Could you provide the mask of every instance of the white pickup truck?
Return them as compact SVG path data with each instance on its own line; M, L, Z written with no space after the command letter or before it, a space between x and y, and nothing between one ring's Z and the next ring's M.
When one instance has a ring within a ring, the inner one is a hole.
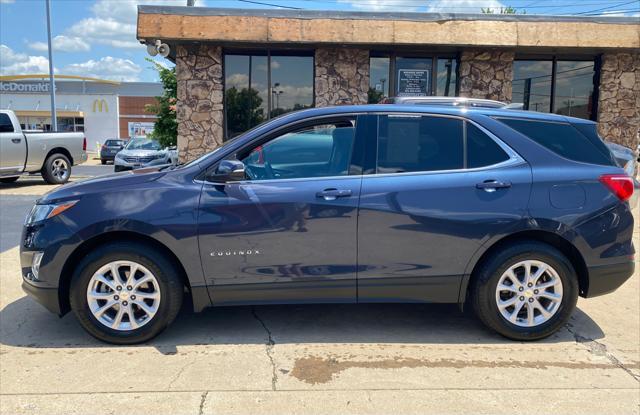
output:
M42 133L38 132L23 132L17 117L12 110L0 110L0 183L10 183L15 181L24 173L40 173L46 182L52 184L61 184L67 182L71 175L71 166L87 161L86 146L86 139L83 133L67 132Z

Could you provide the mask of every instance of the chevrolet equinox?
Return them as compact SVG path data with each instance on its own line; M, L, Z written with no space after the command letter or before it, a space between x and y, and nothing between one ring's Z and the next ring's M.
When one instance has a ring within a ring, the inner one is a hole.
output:
M196 312L210 306L288 303L427 302L469 304L484 324L509 339L532 340L549 336L565 324L580 297L595 297L615 290L631 276L634 268L633 219L628 201L635 187L596 132L596 123L563 116L503 109L386 105L317 108L291 113L266 122L185 165L148 168L67 184L39 199L26 219L21 242L23 289L58 316L72 310L83 327L100 340L121 344L144 342L156 336L174 320L187 294Z

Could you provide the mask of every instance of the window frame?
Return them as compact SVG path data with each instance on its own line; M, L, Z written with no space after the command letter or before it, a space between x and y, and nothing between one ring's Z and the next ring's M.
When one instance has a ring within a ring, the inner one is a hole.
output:
M312 61L312 99L311 108L315 107L315 50L306 48L302 49L287 49L269 48L261 49L249 48L245 49L241 48L224 48L222 51L222 65L223 69L222 74L223 110L223 141L230 139L228 132L226 94L227 65L224 64L227 56L245 56L249 58L249 85L251 88L252 57L259 56L267 58L267 68L268 97L272 97L273 86L272 84L271 57L287 56L294 57L310 57ZM271 99L267 99L267 108L265 122L272 119L271 114L273 109ZM254 126L245 131L251 130Z
M399 112L378 112L374 114L376 116L374 141L371 146L373 147L373 172L365 173L369 176L381 177L394 176L417 175L452 173L461 173L479 171L509 166L525 162L525 160L514 150L498 137L487 129L475 121L461 116L442 114ZM459 169L433 170L427 170L404 172L378 173L378 156L379 130L380 116L394 115L405 116L413 118L431 117L448 118L462 121L463 139L463 167ZM477 128L491 139L507 154L508 158L501 162L484 166L472 168L467 167L467 123L470 123Z
M397 97L396 88L397 81L396 72L396 61L398 58L421 59L431 59L431 64L430 95L426 96L444 96L442 95L437 95L437 71L439 59L452 59L456 61L456 68L455 73L456 77L454 97L459 96L460 82L460 52L427 52L423 53L414 51L407 51L399 50L389 51L369 50L369 60L372 58L389 58L389 71L387 79L389 90L389 98Z
M599 88L601 73L601 55L547 55L549 54L537 55L526 54L518 55L514 56L514 63L517 61L544 61L552 63L551 72L550 105L548 113L555 114L555 110L557 70L557 65L558 61L592 62L594 66L594 70L592 96L592 110L588 120L597 121L598 116L599 94Z
M203 181L210 184L216 184L205 179L213 173L221 161L230 159L239 160L248 155L253 149L266 143L283 135L297 130L315 125L327 124L347 119L355 120L355 128L349 171L346 175L316 177L294 178L278 178L262 180L255 180L247 179L240 181L228 182L238 184L254 184L278 182L299 181L310 181L344 179L363 175L362 167L364 155L365 137L363 134L364 128L358 126L364 124L367 120L363 117L368 114L355 112L354 113L334 114L324 115L307 118L291 124L281 126L271 131L266 132L246 143L239 148L223 156L219 159L212 163L199 174L195 181Z

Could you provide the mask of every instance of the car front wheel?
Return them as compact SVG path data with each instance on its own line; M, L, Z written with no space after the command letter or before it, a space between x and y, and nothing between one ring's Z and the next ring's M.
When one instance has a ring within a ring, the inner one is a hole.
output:
M128 243L121 243L102 246L93 251L80 263L72 280L70 294L71 307L84 329L100 340L116 344L133 344L147 341L159 334L174 320L182 304L183 287L175 266L156 251L144 245Z
M535 242L518 243L496 253L483 264L474 277L471 284L471 301L475 312L483 323L505 337L516 340L537 340L551 335L563 326L570 316L576 305L578 294L578 286L576 273L570 262L561 252L546 244Z

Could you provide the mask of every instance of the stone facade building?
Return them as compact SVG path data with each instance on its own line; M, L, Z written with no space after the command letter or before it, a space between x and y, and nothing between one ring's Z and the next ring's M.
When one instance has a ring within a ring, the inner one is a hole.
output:
M471 97L523 103L527 109L581 117L599 122L599 131L604 138L636 149L640 124L640 25L636 19L615 17L599 18L398 13L328 12L272 10L267 11L177 7L139 6L137 37L143 43L153 43L157 38L171 46L169 59L175 62L178 85L178 146L182 160L189 160L220 145L224 140L261 122L285 112L315 106L363 104L396 95L441 95Z

